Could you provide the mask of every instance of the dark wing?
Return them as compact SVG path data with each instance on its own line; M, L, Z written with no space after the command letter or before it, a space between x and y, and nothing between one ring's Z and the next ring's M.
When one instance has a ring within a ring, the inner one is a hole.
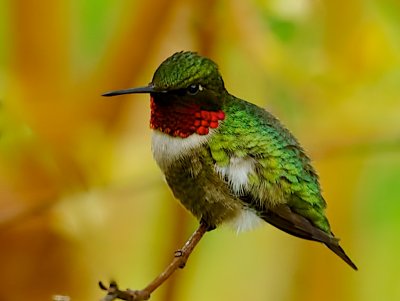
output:
M290 207L285 204L281 204L268 209L260 214L260 217L272 225L290 234L304 239L316 241L324 243L326 246L341 258L354 269L357 270L356 266L341 247L338 239L334 237L333 233L328 234L311 224L309 220L302 216L292 211Z

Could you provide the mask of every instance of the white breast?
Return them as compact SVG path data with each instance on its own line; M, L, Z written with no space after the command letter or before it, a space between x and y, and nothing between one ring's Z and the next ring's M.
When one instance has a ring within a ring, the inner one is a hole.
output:
M173 137L167 134L166 134L154 129L152 137L152 150L154 158L162 170L165 170L171 164L175 161L189 153L191 149L197 148L206 143L212 135L213 131L206 135L193 134L186 138L177 137Z

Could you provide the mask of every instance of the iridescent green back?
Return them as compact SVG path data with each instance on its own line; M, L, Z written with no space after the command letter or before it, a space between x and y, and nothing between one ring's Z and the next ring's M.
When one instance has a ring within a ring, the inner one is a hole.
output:
M279 203L286 203L297 213L307 218L316 226L325 232L330 234L330 228L324 212L326 204L321 194L317 175L310 163L309 159L293 135L270 113L252 104L228 95L224 107L226 114L226 119L217 133L210 142L211 153L217 164L224 166L229 165L229 158L233 156L241 158L248 156L255 159L255 174L249 175L250 185L250 194L266 208L271 205Z

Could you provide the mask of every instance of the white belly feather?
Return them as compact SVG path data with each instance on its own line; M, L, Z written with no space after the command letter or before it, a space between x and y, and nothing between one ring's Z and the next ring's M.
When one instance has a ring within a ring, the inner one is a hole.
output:
M224 179L227 179L229 184L235 195L241 195L247 191L249 187L249 174L254 173L255 160L250 157L231 157L230 160L229 165L221 167L216 164L215 169L220 176Z
M223 178L227 180L230 187L234 194L238 196L242 195L249 190L249 174L254 173L255 161L252 157L231 157L228 166L221 167L216 164L215 167L216 172ZM237 216L228 222L229 226L234 229L237 233L254 229L264 222L252 209L242 209Z
M242 209L235 218L229 220L228 225L237 233L253 230L262 224L265 223L253 210L249 209Z

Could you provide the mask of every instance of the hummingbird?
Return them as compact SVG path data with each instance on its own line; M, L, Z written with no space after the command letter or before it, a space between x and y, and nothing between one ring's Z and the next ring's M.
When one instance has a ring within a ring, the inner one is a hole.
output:
M150 127L152 131L152 149L153 155L175 197L202 223L211 230L223 224L229 224L239 231L247 230L266 222L287 233L300 238L323 243L356 271L356 266L339 244L339 239L334 236L325 213L326 203L322 195L318 176L307 154L294 136L276 117L266 110L256 105L231 95L225 87L223 79L215 62L194 52L182 50L165 59L156 70L150 83L146 86L109 92L102 96L113 96L125 94L144 93L150 94Z

